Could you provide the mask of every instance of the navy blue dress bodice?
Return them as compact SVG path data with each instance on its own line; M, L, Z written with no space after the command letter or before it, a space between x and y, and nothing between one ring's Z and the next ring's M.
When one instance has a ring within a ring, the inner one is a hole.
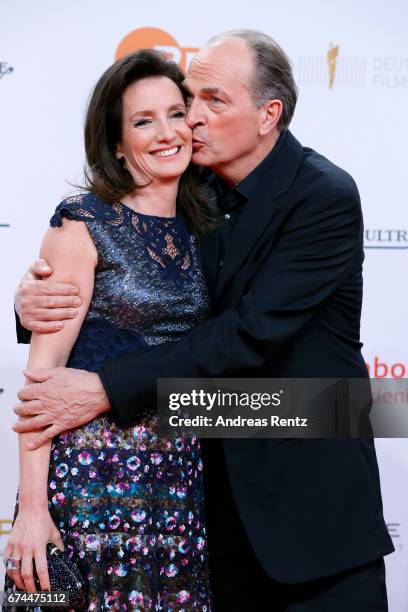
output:
M58 206L51 220L51 226L61 226L63 217L84 221L95 244L98 255L92 300L87 315L69 359L68 366L95 372L105 359L148 346L170 341L177 341L208 314L208 294L200 268L198 256L198 247L195 237L189 232L181 215L168 218L141 214L120 203L110 204L89 193L67 198Z

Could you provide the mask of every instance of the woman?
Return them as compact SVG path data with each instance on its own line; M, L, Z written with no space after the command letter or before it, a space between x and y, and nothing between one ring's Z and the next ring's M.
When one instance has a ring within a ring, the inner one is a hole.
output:
M32 334L28 367L69 366L95 371L104 359L148 345L178 340L208 314L207 292L199 266L196 241L190 231L200 232L211 227L210 212L199 191L190 162L193 135L185 122L187 97L182 85L183 76L178 67L154 51L144 50L116 62L99 80L89 104L85 129L88 193L66 199L57 208L41 248L41 255L52 264L55 279L77 284L82 299L81 314L55 335ZM83 610L210 610L210 602L203 509L202 464L199 442L194 438L163 439L158 436L156 418L146 416L136 427L124 429L107 417L99 417L85 426L56 437L52 445L31 452L26 449L30 434L20 434L20 481L15 523L3 557L22 561L20 569L7 572L18 588L34 591L33 562L43 590L50 588L45 555L47 541L65 548L88 582L88 601Z

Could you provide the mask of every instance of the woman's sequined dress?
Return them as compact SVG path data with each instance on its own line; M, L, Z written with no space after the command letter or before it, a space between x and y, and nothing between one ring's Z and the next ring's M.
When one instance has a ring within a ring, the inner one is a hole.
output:
M210 611L206 534L203 505L202 461L199 441L195 438L161 438L156 434L155 417L144 417L134 428L122 428L104 415L87 424L55 438L52 445L49 478L49 504L52 517L61 532L67 552L76 562L89 584L88 601L84 610L145 610ZM95 371L105 359L160 343L177 341L208 314L208 296L198 260L196 239L188 232L182 217L164 218L139 214L122 204L107 204L90 193L65 199L58 207L51 221L51 226L61 226L63 217L85 222L96 247L98 255L93 296L88 313L68 362L71 367Z

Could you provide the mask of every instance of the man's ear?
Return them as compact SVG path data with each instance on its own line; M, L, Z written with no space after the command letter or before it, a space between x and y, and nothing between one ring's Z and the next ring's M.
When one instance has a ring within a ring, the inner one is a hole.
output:
M261 122L259 128L259 134L263 136L268 134L272 130L277 127L281 116L283 111L283 105L282 101L277 99L273 99L266 102L262 109Z

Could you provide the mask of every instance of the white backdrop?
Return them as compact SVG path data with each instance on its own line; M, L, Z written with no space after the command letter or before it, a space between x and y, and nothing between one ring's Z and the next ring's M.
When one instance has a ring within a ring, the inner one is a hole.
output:
M112 63L120 43L131 31L130 46L165 45L175 58L187 64L193 53L213 34L230 28L247 27L261 29L275 37L292 59L301 96L291 128L299 140L330 158L353 175L361 191L366 229L365 291L362 327L363 353L373 375L407 376L408 361L406 322L407 299L406 278L408 247L408 224L406 206L406 144L408 140L408 40L406 34L408 4L403 0L388 3L380 0L310 0L305 2L266 3L262 0L224 2L209 0L199 3L156 0L150 3L106 0L36 0L0 0L0 167L1 177L0 242L2 269L2 295L0 315L1 490L0 505L0 549L4 547L11 520L17 481L17 443L9 428L14 419L11 412L26 357L26 348L15 344L12 300L17 280L35 256L54 207L72 190L69 184L81 181L83 160L82 129L84 109L91 88L105 68ZM408 469L408 451L405 440L377 440L386 519L397 550L387 560L390 612L403 612L408 609L408 496L406 488ZM329 82L328 52L336 47L332 88Z

